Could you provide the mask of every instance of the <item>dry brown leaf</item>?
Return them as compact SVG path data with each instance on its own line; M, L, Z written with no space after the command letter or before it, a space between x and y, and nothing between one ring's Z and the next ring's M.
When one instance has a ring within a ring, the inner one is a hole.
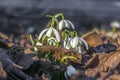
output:
M120 62L120 53L119 55L120 52L118 51L111 53L110 54L105 56L106 57L100 58L99 57L100 61L98 68L100 71L106 71L115 69L119 64Z
M80 64L82 60L82 55L79 53L66 49L61 47L53 46L43 45L45 46L35 46L38 50L44 53L51 52L51 54L56 58L54 59L60 60L63 56L68 55L69 55L73 56L77 58L77 60L75 60L75 62Z
M83 36L83 39L87 42L89 46L94 47L95 47L102 44L102 40L100 36L96 31L91 31L93 32L90 32L87 34Z

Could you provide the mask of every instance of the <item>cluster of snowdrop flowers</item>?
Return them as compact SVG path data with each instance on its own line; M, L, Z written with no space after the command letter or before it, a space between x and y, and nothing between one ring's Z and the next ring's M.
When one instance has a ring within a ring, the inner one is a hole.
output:
M64 18L63 14L59 13L60 14L53 15L55 16L49 15L46 16L51 18L51 20L49 26L41 31L38 37L38 41L34 44L37 45L43 45L58 46L62 46L64 48L72 50L79 53L83 53L84 50L88 50L88 48L89 50L88 45L85 40L79 37L77 32L74 30L75 28L74 24L69 20L65 19ZM70 28L73 30L68 30ZM61 17L61 21L60 19Z
M89 49L88 45L85 40L79 37L77 32L75 31L65 31L67 30L63 31L63 36L65 36L65 37L63 41L63 47L67 49L70 49L74 51L79 53L83 53L84 46L87 51ZM83 50L82 48L83 45Z
M53 16L49 15L46 16L49 17L52 19L50 25L51 26L47 28L42 30L38 37L39 42L40 40L39 44L42 43L40 44L44 44L44 41L46 41L46 44L53 46L59 45L57 44L60 43L61 39L61 35L60 35L59 31L62 31L62 29L66 28L70 29L69 28L75 29L75 28L72 22L68 20L64 19L64 18L63 14L59 13L61 14L57 14ZM61 20L60 21L56 18L61 17ZM47 41L46 39L47 37Z
M63 14L59 13L61 14L57 14L53 16L49 15L46 15L51 18L51 21L49 27L45 29L43 29L39 35L38 40L40 41L39 43L40 45L44 45L44 43L48 45L54 46L58 46L60 45L67 49L69 49L75 51L79 53L83 53L82 45L84 47L85 47L86 50L88 50L88 45L85 40L79 37L77 32L75 30L74 32L75 27L73 23L71 21L64 19L64 18ZM70 28L73 29L73 31L67 30L68 29ZM61 20L58 19L58 17L61 17ZM65 30L63 30L64 28Z
M89 49L88 45L85 40L79 37L77 32L74 30L75 28L74 24L70 21L66 19L65 20L63 14L59 13L61 14L57 14L53 16L49 15L46 16L51 18L51 20L49 25L50 26L46 28L41 31L39 35L36 43L34 44L36 45L41 45L39 46L43 45L58 46L71 50L72 50L79 53L83 53L84 50L88 50ZM69 80L68 77L69 75L69 77L75 74L76 73L76 69L73 66L69 65L68 64L67 69L64 73L65 76L67 80ZM71 58L72 59L76 59L76 57L67 55L66 55L60 60L61 64L65 59ZM34 43L32 40L33 45Z

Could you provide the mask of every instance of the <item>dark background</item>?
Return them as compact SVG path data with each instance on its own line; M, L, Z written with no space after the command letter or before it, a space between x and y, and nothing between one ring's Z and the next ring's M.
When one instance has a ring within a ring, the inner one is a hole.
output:
M62 13L65 15L66 19L68 19L72 21L76 27L77 32L78 31L85 32L90 30L95 27L98 27L99 29L103 28L110 29L110 27L109 25L111 21L116 20L120 21L120 1L118 0L0 0L0 32L3 32L7 34L11 34L14 33L15 35L23 33L36 33L38 34L46 25L49 20L49 18L46 18L45 15L48 14L54 15L54 14L58 13Z

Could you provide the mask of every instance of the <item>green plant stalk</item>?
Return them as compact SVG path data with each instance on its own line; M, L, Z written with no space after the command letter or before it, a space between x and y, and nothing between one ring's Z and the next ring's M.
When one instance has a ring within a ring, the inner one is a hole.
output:
M32 44L33 47L35 43L34 43L31 33L30 35L30 40Z

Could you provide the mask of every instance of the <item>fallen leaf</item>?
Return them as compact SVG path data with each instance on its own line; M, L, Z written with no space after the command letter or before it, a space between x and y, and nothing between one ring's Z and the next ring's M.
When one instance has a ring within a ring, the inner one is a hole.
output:
M102 44L102 40L100 36L96 31L93 31L88 33L82 37L88 44L90 47L95 47Z

